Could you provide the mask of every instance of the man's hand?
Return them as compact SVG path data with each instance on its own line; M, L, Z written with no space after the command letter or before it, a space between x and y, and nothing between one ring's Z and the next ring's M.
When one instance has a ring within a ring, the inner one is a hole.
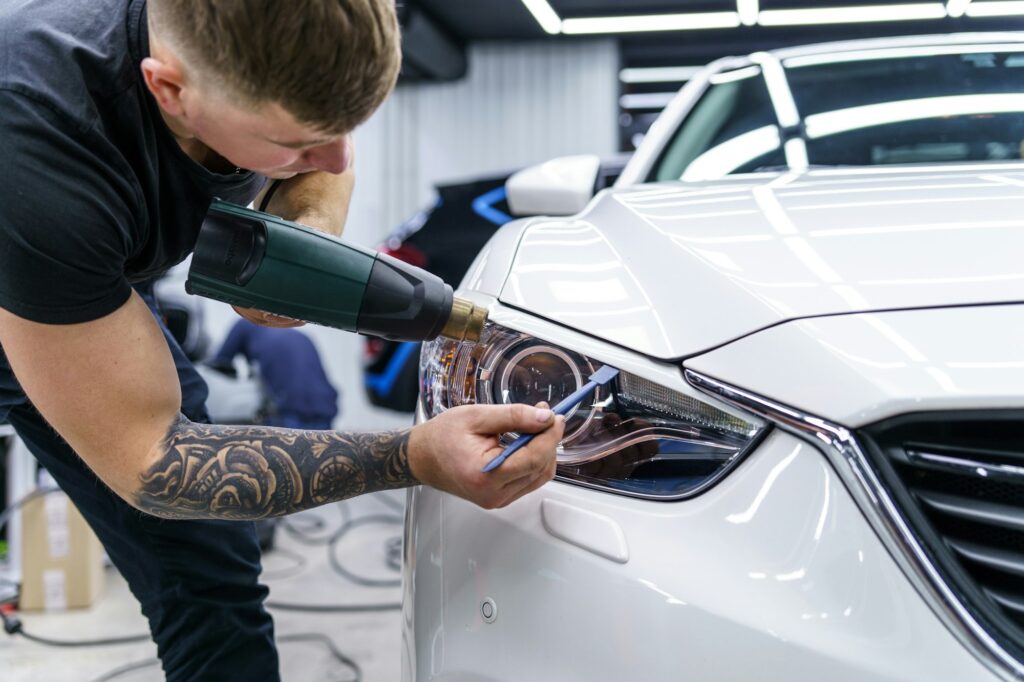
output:
M414 428L409 439L409 465L415 477L423 483L468 500L486 509L503 507L540 487L554 477L556 465L555 450L564 433L564 417L554 415L544 402L535 407L521 404L497 406L474 405L454 408ZM488 473L482 473L483 467L502 450L498 440L499 435L506 432L539 433L534 439L498 468Z
M276 328L291 328L303 326L304 322L290 318L250 308L244 308L237 306L231 306L237 314L248 321L261 326Z

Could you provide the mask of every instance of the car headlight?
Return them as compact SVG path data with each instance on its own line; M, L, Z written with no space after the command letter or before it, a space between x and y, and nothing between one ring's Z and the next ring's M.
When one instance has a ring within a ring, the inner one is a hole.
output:
M678 499L702 492L723 477L768 429L765 423L736 416L708 403L628 372L620 372L617 378L567 414L565 434L557 453L559 478L630 495L658 499ZM450 408L466 404L547 403L554 405L583 385L602 364L576 352L489 322L479 343L458 342L442 338L424 344L420 363L421 401L425 414L431 418ZM520 434L502 434L501 443L508 444Z

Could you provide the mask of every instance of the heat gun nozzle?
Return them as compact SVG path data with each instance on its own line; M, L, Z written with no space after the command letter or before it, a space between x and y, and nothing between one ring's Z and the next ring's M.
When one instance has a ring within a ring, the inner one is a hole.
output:
M455 297L452 302L452 307L447 322L439 334L453 340L479 342L488 314L484 308L476 305L469 301Z

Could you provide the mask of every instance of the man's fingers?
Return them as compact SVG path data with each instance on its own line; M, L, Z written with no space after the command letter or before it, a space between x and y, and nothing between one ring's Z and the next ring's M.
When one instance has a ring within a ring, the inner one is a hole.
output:
M302 326L306 323L289 317L277 315L255 309L232 306L235 311L243 318L255 324L267 327L278 328L290 328Z
M504 507L518 499L527 495L537 490L553 479L555 472L555 462L552 460L550 466L546 467L540 474L533 477L524 477L516 480L506 486L508 493L506 498L499 506Z
M474 430L481 434L494 435L511 432L522 433L535 433L543 430L552 424L554 417L553 412L547 408L534 407L523 404L509 404L500 406L484 405L474 406L472 417Z
M506 484L522 477L532 477L552 466L555 460L555 451L564 433L564 417L558 415L549 428L535 436L528 444L512 455L494 473L501 472Z

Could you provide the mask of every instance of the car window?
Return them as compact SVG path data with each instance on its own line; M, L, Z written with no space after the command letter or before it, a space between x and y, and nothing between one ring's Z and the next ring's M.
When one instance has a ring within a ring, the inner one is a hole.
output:
M980 113L973 115L958 115L868 126L807 140L808 157L817 165L873 165L915 163L936 163L1015 160L1021 158L1021 146L1024 142L1024 113L995 114Z
M802 116L873 104L901 101L919 101L926 98L951 96L1024 92L1024 53L975 52L971 53L882 59L867 59L834 63L790 66L785 71L795 103Z
M849 166L1021 159L1024 155L1024 52L1019 44L987 47L953 46L898 48L831 55L811 55L784 60L785 80L801 119L801 126L787 133L802 137L808 164ZM727 81L711 85L678 128L652 172L651 179L707 180L730 174L787 167L787 160L765 81L760 75L729 79L729 74L718 74Z
M758 67L747 68L717 75L685 119L655 167L652 178L661 181L679 179L690 164L708 150L752 132L774 126L775 118L768 92ZM785 162L777 151L762 160L776 164Z
M975 161L1020 159L1024 133L1024 54L1017 52L975 52L890 59L872 59L788 68L787 76L794 99L806 125L808 159L811 163L829 165L873 165L903 163Z

